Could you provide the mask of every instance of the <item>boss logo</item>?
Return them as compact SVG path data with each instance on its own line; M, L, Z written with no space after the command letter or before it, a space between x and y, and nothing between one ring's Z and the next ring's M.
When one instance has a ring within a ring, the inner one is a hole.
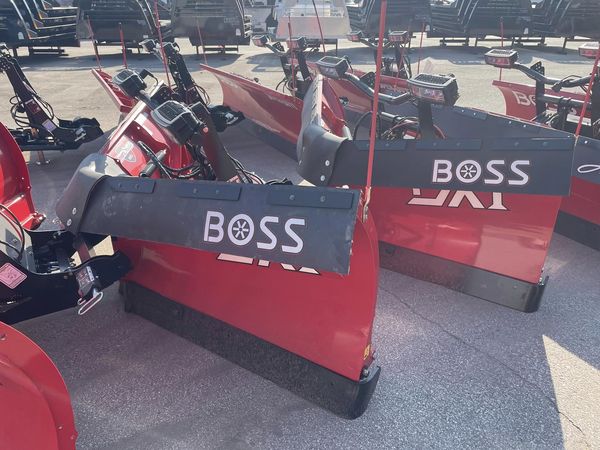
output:
M485 185L500 185L507 182L510 185L519 186L526 185L529 180L529 175L523 170L531 164L529 160L516 160L511 162L504 160L491 160L486 163L481 163L475 160L463 160L454 166L452 162L448 160L435 160L433 167L432 182L442 184L451 182L455 179L464 184L471 184L477 182L481 179Z
M518 104L524 106L530 106L535 105L535 94L529 94L529 95L525 93L517 91L513 91L513 94L517 103Z
M512 91L515 98L516 104L527 107L534 106L536 105L536 98L535 94L527 94L523 92L516 91ZM569 110L571 114L577 114L577 108L570 108Z
M222 213L217 211L207 211L204 229L204 241L210 243L221 243L225 237L233 244L237 246L245 246L252 243L260 250L273 250L279 245L282 252L296 254L302 251L304 242L297 232L301 227L305 227L306 221L302 218L290 218L283 222L276 216L263 216L256 225L252 218L246 214L237 214L227 221ZM278 234L280 237L283 231L285 243L279 244Z

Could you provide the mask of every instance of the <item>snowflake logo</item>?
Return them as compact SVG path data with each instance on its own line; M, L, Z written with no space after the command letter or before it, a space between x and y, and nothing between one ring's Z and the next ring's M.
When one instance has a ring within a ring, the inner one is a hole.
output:
M245 240L249 233L250 233L250 229L249 224L245 219L238 219L234 224L232 228L233 233L235 238L241 240Z
M461 176L465 179L473 179L478 172L478 171L474 164L468 163L469 164L464 164L460 171Z

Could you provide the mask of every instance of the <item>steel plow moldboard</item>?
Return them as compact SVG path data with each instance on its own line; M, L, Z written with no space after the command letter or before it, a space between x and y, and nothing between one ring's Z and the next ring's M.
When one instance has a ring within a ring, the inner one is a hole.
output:
M170 244L202 250L289 264L296 266L347 274L349 270L350 254L360 194L357 190L283 185L257 185L199 181L157 180L129 177L105 177L92 188L78 231L103 235Z
M568 195L573 158L574 138L570 137L552 138L514 138L417 140L376 141L373 180L373 186L392 187L398 186L459 190L551 195ZM355 145L366 160L369 141L355 141Z

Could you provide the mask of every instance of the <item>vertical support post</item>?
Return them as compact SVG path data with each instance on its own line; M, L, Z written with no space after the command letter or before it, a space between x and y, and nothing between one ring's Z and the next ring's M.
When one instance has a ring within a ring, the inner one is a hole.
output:
M128 68L125 44L121 21L118 23L121 45L123 61L124 68Z
M369 143L369 149L367 175L364 195L362 219L366 221L368 217L368 210L371 194L372 177L375 146L375 142L377 135L377 130L379 99L379 95L381 80L381 69L383 54L383 45L385 30L385 23L387 7L387 0L381 0L381 5L379 33L377 52L377 57L376 72L374 90L373 105Z
M589 84L587 89L583 106L580 115L578 123L575 134L577 140L579 138L584 117L586 116L587 106L590 100L590 97L594 88L595 79L598 73L598 65L600 57L600 41L599 43L599 48L597 52L596 56L592 70Z
M87 23L94 49L96 59L98 67L98 69L101 69L101 67L99 55L97 45L89 16L87 18Z
M202 35L199 22L199 20L197 17L196 22L196 26L200 42L202 48L205 65L208 65L205 47L203 41ZM196 51L198 56L198 46L196 46Z

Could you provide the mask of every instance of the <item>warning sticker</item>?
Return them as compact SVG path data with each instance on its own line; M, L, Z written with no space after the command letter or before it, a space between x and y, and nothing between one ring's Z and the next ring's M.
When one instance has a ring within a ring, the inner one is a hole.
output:
M15 288L23 282L27 277L25 274L11 264L6 262L0 269L0 282L2 283L11 289Z

